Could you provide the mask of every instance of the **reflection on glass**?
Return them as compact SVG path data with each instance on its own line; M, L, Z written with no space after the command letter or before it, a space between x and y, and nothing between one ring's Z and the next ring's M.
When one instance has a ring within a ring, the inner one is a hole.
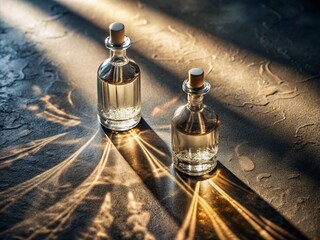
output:
M216 157L218 149L219 133L218 135L219 118L211 108L203 103L203 95L209 92L210 88L210 84L204 80L204 73L202 69L198 68L189 69L189 78L183 82L183 89L188 96L188 104L182 106L175 111L172 121L172 140L172 157L175 168L184 173L193 176L200 176L210 172L215 168L217 162Z
M103 126L109 129L119 131L124 131L132 128L138 124L141 118L141 95L140 90L141 86L140 79L140 68L135 62L127 57L126 53L126 49L130 47L131 43L130 39L124 35L125 31L124 25L120 23L114 23L109 26L110 35L106 40L106 47L110 49L110 57L102 63L98 70L97 84L98 102L98 119Z

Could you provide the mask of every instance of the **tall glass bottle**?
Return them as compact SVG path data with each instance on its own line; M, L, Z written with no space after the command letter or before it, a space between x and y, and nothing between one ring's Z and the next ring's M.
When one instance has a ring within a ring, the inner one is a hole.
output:
M136 126L139 122L141 118L141 89L140 70L138 65L126 55L126 50L130 47L131 43L130 38L125 35L125 26L121 23L112 23L109 27L110 36L106 38L105 43L106 47L110 50L110 57L103 62L98 69L97 74L97 82L98 102L97 106L98 114L98 119L103 126L111 130L120 131L128 130Z
M199 176L208 173L214 169L217 162L216 157L218 149L219 136L218 127L220 122L219 118L211 108L203 103L203 95L209 92L210 88L210 84L204 80L204 73L202 69L194 68L189 71L189 78L183 82L183 90L188 96L188 103L185 105L178 108L175 112L172 121L171 131L172 139L172 156L174 165L176 169L186 174L193 176Z

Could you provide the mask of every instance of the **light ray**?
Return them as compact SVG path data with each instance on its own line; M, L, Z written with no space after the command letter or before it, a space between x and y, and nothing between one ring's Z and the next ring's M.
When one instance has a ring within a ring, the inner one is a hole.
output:
M199 193L199 185L194 189L178 175L173 176L169 169L154 153L154 149L150 148L150 144L143 139L143 137L132 130L129 136L127 134L122 140L132 137L142 151L145 157L145 159L150 165L154 177L159 178L163 178L167 177L192 199L191 203L189 207L184 221L176 236L177 239L182 239L183 237L195 235L196 227L196 219L197 209L195 206L195 200L202 208L208 218L209 218L215 233L219 239L229 240L230 239L239 239L236 232L232 231L232 226L229 226L228 223L215 207L215 205L209 204ZM245 219L246 223L253 227L262 238L267 239L271 239L282 236L291 237L291 235L283 235L287 231L266 219L258 215L258 216L243 207L239 209L239 207L229 194L228 202L235 210L235 212ZM221 174L220 174L219 168L213 178L218 181L230 188L235 188L247 194L252 193L251 191L235 183ZM201 183L201 186L206 183L212 183L212 180L204 180L206 181L196 183ZM227 193L221 194L221 188L219 190L215 189L220 194L224 197ZM236 155L240 155L239 150L240 144L235 153ZM204 189L205 193L210 189ZM156 174L161 171L161 175ZM130 147L125 144L126 148ZM128 141L124 141L126 144ZM121 144L119 147L122 148ZM157 169L155 173L155 168Z
M50 102L51 96L47 95L39 99L44 103L45 110L42 112L35 114L39 117L43 118L48 121L61 124L67 126L75 126L81 123L81 122L80 118L74 115L67 113L59 108L60 107Z
M249 190L243 187L238 184L237 184L221 174L220 175L220 170L218 170L216 174L212 179L216 181L219 181L219 183L223 184L227 187L231 187L230 186L237 189L241 190L241 191L246 193L247 194L252 194L252 191Z
M74 109L75 107L74 103L72 99L72 94L74 90L75 89L73 89L68 92L67 100L68 98L68 102Z
M169 101L168 101L163 104L159 106L154 107L154 108L151 114L152 117L157 117L161 115L163 116L168 110L169 109L178 101L179 97L178 95L177 97L175 97Z
M194 197L194 190L178 175L174 176L170 174L169 168L150 151L147 146L144 145L143 141L141 141L141 137L137 135L132 131L129 132L136 137L134 138L145 155L147 160L150 164L151 169L153 169L152 173L153 173L155 178L165 177L169 177L170 180L179 186L181 190L187 194L191 199ZM238 238L221 218L215 210L213 210L213 207L209 205L207 201L200 196L196 196L200 205L204 210L211 221L213 227L215 231L219 238L224 240L231 239L238 239ZM161 171L161 175L157 174ZM194 230L190 230L190 234ZM156 172L155 170L156 166Z
M198 199L200 205L204 210L209 218L211 222L215 232L219 238L220 239L224 240L235 239L239 239L233 232L230 228L223 220L213 208L203 197L199 196ZM181 181L177 181L177 183L180 187L182 189L186 192L189 196L193 194L194 190L178 175L177 174L177 178Z
M169 174L169 170L168 167L163 164L147 147L149 147L151 146L151 147L154 151L159 152L159 150L154 148L153 146L149 144L147 142L147 146L145 144L143 140L140 139L142 138L133 132L135 131L130 131L131 134L138 144L141 149L145 155L152 169L152 172L156 178L162 177L167 175ZM163 156L162 152L161 153Z
M133 239L141 234L143 234L144 239L151 240L155 240L155 238L149 231L147 227L148 224L150 220L151 215L149 211L144 211L142 208L142 202L136 200L133 193L130 190L128 193L128 200L127 209L129 213L129 215L126 222L128 229L124 234L125 238L128 239Z
M96 25L98 29L105 29L106 23L110 23L116 19L126 24L131 31L129 35L135 40L136 44L134 50L153 61L160 66L176 76L180 76L175 65L168 65L168 62L151 59L152 54L176 56L183 56L187 50L191 49L196 53L202 53L205 48L209 57L200 61L206 68L211 69L214 64L216 71L224 73L219 77L219 86L214 80L212 76L208 75L208 80L215 84L222 91L216 92L224 104L240 106L263 106L270 110L270 102L278 101L285 98L293 98L297 96L296 102L300 104L291 105L292 112L299 112L303 109L315 110L315 105L298 96L299 88L295 85L309 77L302 74L294 74L298 80L287 79L275 70L270 70L271 64L276 69L288 69L291 73L293 71L279 62L272 62L264 57L250 50L242 50L249 56L254 57L254 62L249 64L245 61L236 61L230 62L230 56L234 56L234 51L240 52L240 49L213 35L207 34L203 38L204 32L199 28L193 27L178 19L171 17L144 4L142 9L136 4L129 1L124 2L114 1L110 2L101 0L87 1L67 1L61 0L57 2L79 15L85 20ZM39 23L39 19L45 20L49 17L39 9L26 2L13 1L14 5L14 14L2 10L2 16L5 21L25 32L31 29L35 32L35 37L41 31L35 27ZM61 65L62 72L70 79L74 79L78 76L76 71L72 72L78 64L76 56L67 54L62 56L53 51L46 51L49 57ZM256 89L256 78L263 74L267 79L275 82L277 89L268 87L260 83L262 91L273 98L266 101L263 97L258 101L250 101L255 97ZM98 49L100 45L90 40L84 33L82 38L77 39L79 45L84 46L83 49ZM77 79L77 85L82 86L83 92L92 97L90 83L84 80L91 76L87 75ZM284 130L287 134L276 136L287 142L292 129L296 129L295 122L287 122ZM60 23L58 18L52 31L67 31L72 30ZM269 122L260 121L261 114L250 115L250 121L254 121L258 124L268 124ZM147 24L143 26L136 26L137 15L144 16ZM182 59L178 64L188 64L199 57L194 54L194 59L190 58ZM155 34L157 34L157 41L161 47L154 48L154 44L145 44L153 40ZM245 118L249 117L247 111L234 110ZM53 41L47 44L48 49L54 49L57 43ZM223 97L224 87L228 89L228 96ZM317 115L309 116L311 121L316 121ZM149 24L148 18L157 19ZM80 48L76 54L84 54ZM316 94L315 89L309 89L311 93ZM109 10L110 14L104 14L105 9ZM27 15L23 14L26 10L31 13ZM167 44L168 40L177 44ZM177 47L182 41L186 44ZM75 65L61 64L69 62ZM202 35L201 42L197 37ZM138 45L143 44L143 48ZM257 113L253 107L253 112ZM288 88L289 84L293 86ZM90 9L90 13L86 9Z
M166 130L164 131L169 130L170 130L171 126L172 125L169 124L165 125L159 125L154 128L157 130Z
M91 224L86 230L86 231L80 234L80 239L91 239L95 240L106 239L110 239L110 238L107 232L113 223L114 217L111 212L112 208L112 205L111 196L110 192L107 192L105 196L104 200L97 215L95 217Z
M259 108L272 109L277 102L295 98L294 104L290 104L291 111L286 114L289 119L293 112L301 112L301 109L309 109L316 112L317 105L309 100L312 98L304 99L299 89L301 80L308 78L305 74L296 74L295 70L279 62L270 60L254 51L243 49L209 33L204 33L202 29L191 25L145 4L140 8L135 3L128 1L123 2L116 1L108 2L100 0L90 1L79 1L75 4L69 1L59 0L58 2L90 22L94 22L99 29L104 29L106 23L110 23L116 19L128 26L128 35L135 39L133 47L142 56L158 65L170 74L180 78L182 74L176 70L190 66L200 62L206 72L208 71L207 80L220 91L215 91L215 97L224 104L228 106L245 107L254 107L245 111L232 107L233 111L256 124L270 128L268 118L263 114L258 114ZM297 121L288 121L284 126L281 122L277 122L285 133L277 136L281 141L288 142L288 138L296 127ZM135 26L135 21L137 14L143 15L146 20L150 18L155 20L144 26ZM312 122L316 122L317 115L308 116ZM316 95L315 89L309 88L309 94ZM104 9L110 10L110 15L103 14ZM248 60L243 57L235 58L235 51L237 55L246 56ZM87 9L91 9L94 14L88 14ZM294 78L286 77L288 71ZM157 35L157 44L152 40ZM203 57L203 49L207 50ZM160 89L168 92L168 88ZM185 57L188 52L193 54ZM97 19L92 16L102 16ZM155 108L155 114L160 110ZM168 63L174 61L175 65ZM259 91L257 95L257 82ZM211 66L215 66L213 72ZM280 111L287 109L282 107ZM179 64L179 69L175 66ZM174 44L167 44L169 42Z
M45 239L49 239L56 238L57 235L68 227L71 222L71 216L77 208L89 194L93 187L99 184L99 180L103 171L104 171L109 155L111 145L109 140L105 146L103 153L99 162L95 168L89 176L75 189L67 196L58 202L34 217L29 218L17 224L11 228L5 231L1 235L6 236L10 235L11 236L20 231L28 229L29 236L25 239L35 239L41 236L46 235Z
M141 145L148 147L159 154L163 156L167 156L166 155L163 151L161 151L155 147L151 144L149 143L138 135L133 129L132 131L130 131L132 135L137 141L141 142ZM140 135L144 133L142 132L141 132Z
M9 166L14 162L23 158L31 154L33 154L37 152L47 145L48 144L61 137L69 133L62 133L53 136L41 139L31 141L30 143L20 145L12 147L6 148L8 149L3 149L1 153L0 154L0 161L4 160L5 161L0 163L0 169L2 169Z
M70 166L77 158L87 147L92 141L97 134L98 130L89 140L74 153L69 157L57 165L27 181L24 182L18 185L5 190L5 191L0 192L0 213L3 212L11 206L18 200L28 193L37 188L42 184L46 182L46 183L50 183L58 187L59 185L59 179L62 174L67 171Z
M261 216L257 216L239 203L235 200L212 180L210 179L211 180L207 180L209 184L223 196L247 221L258 233L259 235L265 239L284 239L282 240L291 239L299 239L297 238L296 238L291 234L275 224L265 218Z
M189 208L183 223L177 234L175 238L176 240L193 239L195 235L196 221L197 208L199 193L200 186L200 182L197 182L196 185L191 203L190 204ZM188 234L187 232L188 230Z

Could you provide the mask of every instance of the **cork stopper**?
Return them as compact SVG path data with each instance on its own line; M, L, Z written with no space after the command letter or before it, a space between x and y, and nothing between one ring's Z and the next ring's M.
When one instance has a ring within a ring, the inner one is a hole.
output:
M111 41L114 44L122 44L125 40L125 27L122 23L116 22L114 23L113 23L109 26L109 30Z
M188 78L189 86L192 88L199 88L203 86L204 84L204 73L202 69L200 68L193 68L189 70L189 74Z

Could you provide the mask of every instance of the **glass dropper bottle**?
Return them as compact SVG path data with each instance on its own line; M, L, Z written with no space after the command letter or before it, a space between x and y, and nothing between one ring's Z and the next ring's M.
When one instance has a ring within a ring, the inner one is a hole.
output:
M126 50L130 47L131 43L130 38L125 35L125 26L121 23L116 22L111 24L109 27L110 36L106 38L105 43L106 47L110 50L110 57L103 62L98 69L97 76L97 83L98 101L97 105L98 115L98 120L100 121L101 125L111 130L120 131L128 130L136 126L139 122L141 118L141 76L139 66L131 59L127 57Z
M178 108L175 112L172 121L171 131L172 141L172 155L173 163L176 169L188 175L195 176L200 176L210 172L215 168L217 162L216 157L218 149L219 136L218 127L220 123L219 117L215 113L213 109L203 103L203 96L210 91L210 85L204 78L204 73L202 69L198 68L194 68L189 71L188 79L183 82L183 91L188 95L188 103L185 105Z

